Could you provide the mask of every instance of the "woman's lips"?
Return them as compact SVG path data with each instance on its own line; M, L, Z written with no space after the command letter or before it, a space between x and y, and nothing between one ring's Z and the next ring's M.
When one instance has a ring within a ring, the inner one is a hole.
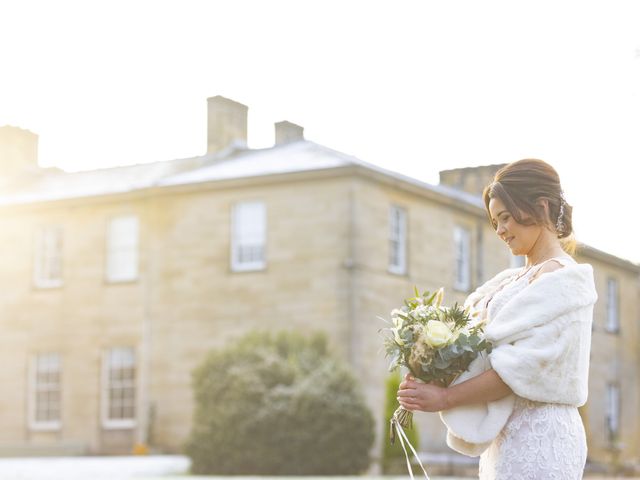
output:
M511 238L507 239L507 244L510 245L510 244L513 240L515 237L509 237Z

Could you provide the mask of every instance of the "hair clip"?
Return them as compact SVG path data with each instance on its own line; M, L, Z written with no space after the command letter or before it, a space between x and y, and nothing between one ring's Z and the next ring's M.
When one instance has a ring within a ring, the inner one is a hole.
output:
M564 214L564 206L566 202L566 200L564 196L564 192L561 191L560 198L561 196L560 207L559 212L556 224L556 231L560 233L563 230L564 226L563 218Z

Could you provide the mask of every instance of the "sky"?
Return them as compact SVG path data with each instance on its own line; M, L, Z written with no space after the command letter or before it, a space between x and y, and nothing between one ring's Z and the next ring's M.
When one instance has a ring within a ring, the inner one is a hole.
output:
M388 169L435 184L440 170L509 162L525 158L542 158L558 170L568 203L574 207L573 223L577 240L640 264L640 227L637 220L640 143L640 1L456 1L296 0L62 1L0 0L0 124L19 126L39 134L39 164L74 171L203 155L206 149L206 98L220 94L249 106L248 145L254 149L274 145L274 123L285 119L303 126L306 138Z

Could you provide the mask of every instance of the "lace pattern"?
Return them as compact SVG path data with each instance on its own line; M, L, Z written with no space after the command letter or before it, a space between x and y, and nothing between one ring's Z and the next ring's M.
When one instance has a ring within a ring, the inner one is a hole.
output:
M514 410L502 431L480 457L479 480L568 480L581 479L586 461L587 448L585 431L577 408L572 406L539 402L516 396ZM493 318L509 299L528 285L529 279L537 269L533 269L519 278L517 273L498 287L496 291L486 300L483 314Z
M483 453L480 458L479 471L479 480L578 480L582 478L587 452L586 438L582 422L577 408L565 405L536 402L517 396L512 415L499 435Z

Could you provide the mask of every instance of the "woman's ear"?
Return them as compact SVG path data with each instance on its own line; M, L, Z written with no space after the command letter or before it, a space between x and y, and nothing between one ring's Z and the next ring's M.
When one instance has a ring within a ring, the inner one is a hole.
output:
M550 221L550 214L549 203L548 199L544 198L541 198L536 201L536 204L544 211L544 215L547 220Z

